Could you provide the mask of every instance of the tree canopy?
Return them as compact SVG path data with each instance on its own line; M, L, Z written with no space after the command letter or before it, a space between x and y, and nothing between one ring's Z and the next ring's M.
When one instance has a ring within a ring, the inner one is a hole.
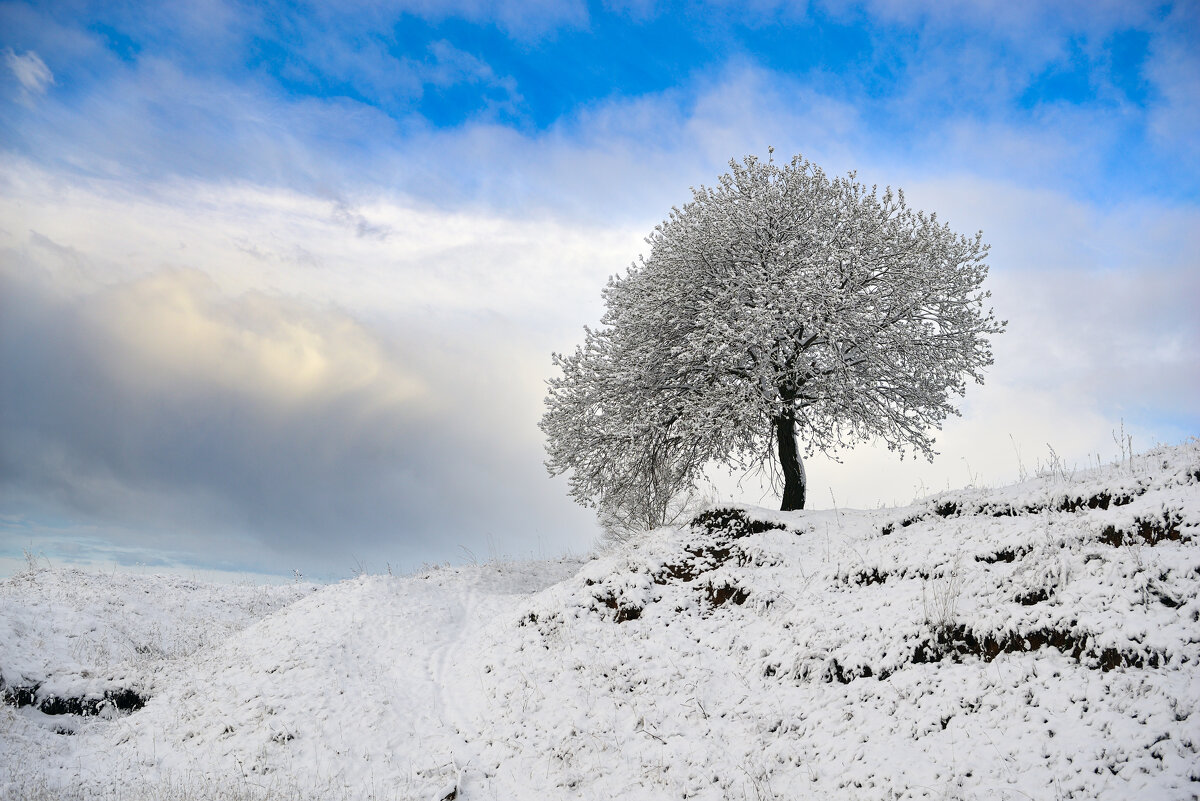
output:
M714 461L743 466L777 466L783 479L783 509L803 509L807 484L800 453L831 453L863 440L880 439L893 449L933 457L934 436L971 379L982 384L983 370L993 362L988 336L1005 328L984 305L987 249L981 234L961 237L932 215L908 208L902 191L867 189L853 174L833 179L799 156L782 165L749 156L709 187L694 188L692 201L677 209L648 236L649 252L603 289L606 309L598 329L585 328L584 344L568 355L554 354L562 375L551 380L541 427L546 435L550 474L568 473L572 497L586 505L635 515L648 528L666 521L673 499L694 487L707 464Z

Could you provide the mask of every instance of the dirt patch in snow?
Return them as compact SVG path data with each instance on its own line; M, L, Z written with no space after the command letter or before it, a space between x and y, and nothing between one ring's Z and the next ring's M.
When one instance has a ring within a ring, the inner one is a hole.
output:
M733 508L720 508L705 511L691 521L690 526L694 528L702 528L709 534L718 532L732 538L737 538L773 530L786 530L786 526L780 522L750 519L744 510Z
M1184 521L1178 511L1167 510L1158 518L1135 518L1133 527L1126 529L1120 529L1110 524L1103 529L1100 536L1100 541L1115 547L1123 545L1138 544L1156 545L1165 541L1189 541L1191 538L1185 538L1180 529Z
M33 707L47 715L97 716L111 712L131 712L142 708L148 699L136 691L128 688L105 691L101 694L81 697L65 697L53 694L40 694L40 684L8 686L0 682L0 702L16 707Z
M729 603L736 605L744 604L750 594L746 589L729 584L717 585L709 584L706 590L706 600L714 607L722 606Z
M751 519L743 510L732 508L721 508L705 511L691 521L690 528L699 532L699 540L685 549L686 557L683 561L665 564L653 577L656 584L665 584L672 581L689 582L731 560L741 568L753 562L751 555L735 545L733 541L755 534L776 530L786 530L786 526L778 522Z
M906 517L899 521L885 524L880 531L884 535L891 535L897 527L904 528L933 517L970 516L1011 517L1042 514L1048 512L1062 512L1073 513L1086 510L1106 510L1127 505L1146 492L1145 486L1129 492L1118 492L1100 491L1091 495L1065 495L1048 502L1018 506L1008 503L987 502L968 507L954 501L935 502L928 511Z
M615 612L614 620L618 623L626 622L640 618L643 610L642 608L634 605L624 604L617 599L615 595L610 594L603 596L597 597L597 601L604 605L607 608Z
M971 656L990 662L1002 654L1030 652L1052 647L1082 664L1106 672L1119 668L1156 668L1165 661L1165 655L1152 650L1144 651L1124 650L1111 647L1097 648L1094 644L1094 637L1088 633L1046 628L1023 633L1012 632L978 635L964 624L940 627L933 639L918 645L911 662L919 664Z

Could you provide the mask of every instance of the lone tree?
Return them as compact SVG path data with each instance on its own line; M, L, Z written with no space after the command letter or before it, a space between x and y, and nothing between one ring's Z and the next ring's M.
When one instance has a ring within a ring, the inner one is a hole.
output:
M894 450L934 457L932 434L955 409L951 398L963 395L968 378L982 384L982 370L993 362L988 338L1005 327L984 307L987 248L980 235L961 237L931 215L907 208L902 191L868 189L851 175L833 179L799 156L783 166L749 156L711 187L693 189L693 201L673 210L646 240L651 251L603 289L606 308L600 329L585 329L585 343L570 355L553 355L562 376L551 379L541 428L546 435L550 474L570 473L571 495L581 503L649 528L666 522L678 497L694 488L706 465L713 460L745 467L777 466L783 480L782 510L804 509L807 483L801 453L829 453L863 440L879 438Z

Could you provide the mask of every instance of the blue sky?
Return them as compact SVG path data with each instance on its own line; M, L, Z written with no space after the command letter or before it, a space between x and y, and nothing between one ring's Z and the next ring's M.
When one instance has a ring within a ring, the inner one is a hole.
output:
M1197 27L1196 12L1185 4L944 4L762 4L751 12L740 6L422 3L279 4L63 3L5 6L6 47L15 55L34 53L53 72L54 82L37 103L16 104L5 113L4 139L16 153L84 169L249 180L316 191L353 191L372 185L461 202L479 198L483 178L473 174L504 140L496 133L457 152L436 145L463 140L438 133L499 130L528 143L589 138L598 114L617 139L640 139L668 154L682 144L671 136L717 88L752 74L768 114L780 106L797 115L811 96L843 107L855 125L846 146L926 169L951 166L1050 185L1096 201L1112 203L1133 195L1195 201L1197 164L1188 135L1196 67L1187 43ZM1017 135L1053 152L1019 160L1005 158L991 164L953 136L965 127L970 134ZM419 157L440 175L431 188L403 162ZM532 198L505 182L512 201L555 208L540 191ZM697 164L696 177L708 175L718 164ZM77 128L91 125L101 136L80 136ZM289 142L291 159L278 152L281 137Z
M1011 322L987 385L971 389L934 465L901 464L867 447L812 467L814 500L871 506L982 475L1005 482L1054 448L1079 463L1116 454L1112 433L1123 422L1143 446L1197 434L1200 183L1200 13L1193 3L832 2L743 4L388 2L244 4L212 0L197 3L0 3L0 311L3 440L0 450L0 558L30 547L68 563L136 562L314 574L506 553L533 554L586 549L595 529L542 471L537 421L551 351L568 349L599 316L602 281L638 256L644 235L697 184L713 182L731 157L800 152L829 171L905 188L911 202L990 242L996 311Z

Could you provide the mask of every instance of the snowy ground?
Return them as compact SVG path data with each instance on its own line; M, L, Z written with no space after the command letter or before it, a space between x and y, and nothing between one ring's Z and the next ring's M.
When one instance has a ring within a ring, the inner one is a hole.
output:
M751 509L709 512L695 526L657 531L636 545L596 559L486 564L400 578L370 576L326 587L232 587L146 576L114 576L42 570L0 581L0 668L9 705L0 706L0 798L650 799L1195 798L1200 791L1200 448L1196 441L1096 470L1048 475L1003 489L961 489L903 509L788 513ZM70 706L93 714L44 714Z

